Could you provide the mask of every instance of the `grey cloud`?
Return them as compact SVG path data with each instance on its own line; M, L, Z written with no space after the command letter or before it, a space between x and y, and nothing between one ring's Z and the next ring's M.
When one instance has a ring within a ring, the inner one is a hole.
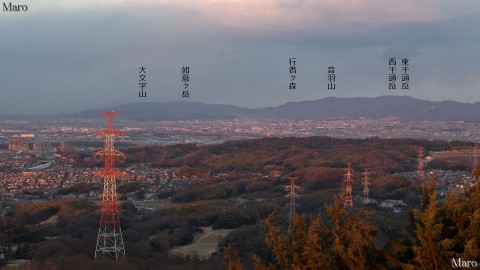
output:
M425 53L420 51L416 48L412 47L403 47L398 46L387 49L382 55L383 58L393 58L391 57L398 58L410 58L415 57L419 55L421 55Z
M138 102L136 69L143 64L148 67L148 101L156 102L180 100L181 86L179 68L184 65L192 66L192 100L208 103L226 103L248 107L274 106L291 101L321 98L332 95L344 97L353 96L374 96L395 94L386 90L386 57L393 55L414 57L412 64L412 91L397 93L435 100L445 99L478 100L478 61L480 57L477 46L480 42L480 18L473 15L454 17L435 23L401 23L375 27L338 20L330 25L306 26L295 30L267 28L249 29L224 25L209 19L196 10L171 7L151 8L143 10L88 10L60 13L37 13L21 19L0 19L0 36L5 37L0 44L2 59L0 66L1 114L18 113L71 112L117 103ZM288 57L298 57L299 91L288 91ZM326 68L330 65L337 66L337 90L333 92L326 89ZM300 9L302 1L283 1L281 5L298 4ZM460 95L452 90L458 87L462 89Z

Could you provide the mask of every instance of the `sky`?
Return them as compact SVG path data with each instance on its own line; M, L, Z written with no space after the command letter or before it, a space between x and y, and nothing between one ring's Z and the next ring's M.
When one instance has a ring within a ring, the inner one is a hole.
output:
M480 3L476 0L414 0L392 1L366 0L158 0L154 1L88 0L13 0L11 4L27 4L28 12L0 12L0 114L34 114L75 112L129 103L187 101L211 104L229 104L252 108L280 105L292 101L314 100L330 96L343 97L375 97L385 95L405 95L428 100L453 100L472 103L480 101ZM388 90L388 60L391 56L397 58L397 88L401 83L401 58L409 58L409 90ZM190 67L189 99L180 97L184 86L181 80L182 65ZM146 67L147 98L138 98L140 66ZM289 90L290 77L288 59L296 58L297 90ZM335 67L335 90L328 90L327 70L330 65Z

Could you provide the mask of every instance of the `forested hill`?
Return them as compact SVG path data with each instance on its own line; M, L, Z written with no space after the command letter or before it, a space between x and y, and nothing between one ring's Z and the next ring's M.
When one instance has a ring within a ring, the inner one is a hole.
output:
M354 169L360 171L364 168L368 168L378 174L390 173L415 170L417 164L418 148L422 147L429 151L439 151L453 149L466 149L472 147L472 143L466 142L451 142L405 139L381 139L377 138L359 139L341 139L324 137L290 138L264 138L260 139L231 141L216 145L202 146L187 144L168 146L152 146L127 149L127 164L138 163L141 159L147 160L157 167L179 167L184 166L201 169L213 172L256 172L276 170L286 174L293 173L305 178L315 177L315 171L321 168L344 168L346 162L351 162Z
M472 148L472 143L400 139L339 139L327 137L271 138L231 141L216 145L198 146L191 144L126 148L127 159L122 166L173 167L178 175L197 175L199 180L180 190L163 190L148 195L156 202L145 201L139 194L150 187L140 181L119 184L118 189L122 203L121 224L128 261L123 265L111 260L96 260L92 258L100 218L95 198L66 199L37 202L12 202L2 205L10 210L0 218L0 236L9 258L29 260L30 269L196 269L252 269L253 254L258 255L259 266L277 264L279 269L289 269L287 265L295 265L286 260L278 262L279 258L303 258L294 264L301 265L307 262L312 266L328 265L327 269L385 269L390 266L395 270L404 265L411 267L403 269L429 269L421 258L434 258L442 265L448 265L452 258L478 258L478 220L478 190L460 195L455 191L444 197L445 205L438 207L435 176L422 186L404 176L390 173L416 170L417 151L420 146L426 149L425 154L435 151ZM401 200L407 204L399 215L390 209L360 203L357 199L351 209L345 209L340 202L344 180L346 162L351 162L353 169L352 194L357 198L363 195L362 181L358 181L364 168L371 169L370 198L377 200ZM172 257L170 252L176 247L190 244L209 226L213 229L227 229L231 232L218 243L220 250L204 261L189 257ZM301 188L297 200L299 217L294 217L292 234L286 235L290 200L285 195L286 176L300 176L296 184ZM72 152L64 154L74 167L103 166L92 157L90 153ZM157 211L136 210L147 203L158 206ZM456 160L444 167L462 165ZM227 256L229 265L237 264L238 268L227 268ZM284 243L279 250L273 243ZM231 247L230 255L222 247ZM10 244L18 246L16 250L9 248ZM283 257L271 255L280 252ZM307 234L314 238L306 241ZM327 260L325 265L318 260ZM76 192L71 189L64 193ZM240 263L248 267L240 268ZM145 165L139 165L141 159Z

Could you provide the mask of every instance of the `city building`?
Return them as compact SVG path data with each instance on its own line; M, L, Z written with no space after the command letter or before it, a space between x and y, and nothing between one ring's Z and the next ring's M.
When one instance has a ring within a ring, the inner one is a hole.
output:
M59 152L65 152L72 151L73 149L73 148L70 142L62 141L61 140L59 148Z
M8 142L8 148L9 150L18 151L28 151L29 149L29 148L28 144L25 143L24 138L20 137L11 137Z

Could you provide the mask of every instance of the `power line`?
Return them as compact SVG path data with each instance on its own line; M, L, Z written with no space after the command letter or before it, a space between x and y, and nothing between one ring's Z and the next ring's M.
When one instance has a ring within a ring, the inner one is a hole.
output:
M50 224L46 225L46 226L35 229L31 231L14 236L10 237L9 238L0 240L0 244L2 242L7 242L20 237L23 236L27 235L36 231L38 231L47 228L59 228L57 227L59 226L55 227L55 225ZM71 225L74 225L79 223L83 220L96 213L89 213L88 215L84 216L76 221L72 223L67 224L63 227L67 227ZM41 237L45 236L46 235L42 235Z

